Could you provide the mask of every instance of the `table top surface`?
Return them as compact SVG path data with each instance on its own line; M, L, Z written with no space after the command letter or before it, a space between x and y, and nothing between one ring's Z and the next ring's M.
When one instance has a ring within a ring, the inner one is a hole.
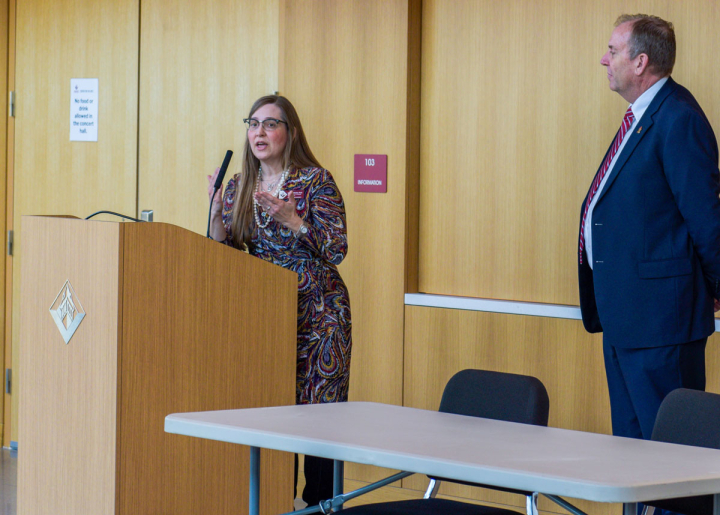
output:
M720 493L720 450L631 439L555 428L541 427L376 403L350 402L346 403L290 406L173 414L166 417L165 432L328 458L487 484L603 502L630 502L715 493Z

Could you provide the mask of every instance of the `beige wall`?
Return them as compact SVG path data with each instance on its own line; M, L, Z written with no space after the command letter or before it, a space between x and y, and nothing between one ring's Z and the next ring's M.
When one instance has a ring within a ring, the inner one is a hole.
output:
M720 9L704 1L613 1L567 0L552 2L473 0L423 1L419 239L419 292L570 305L578 305L576 255L580 204L621 119L627 103L609 89L604 68L599 64L617 16L624 12L648 12L671 20L676 26L678 53L674 78L694 92L716 129L720 123L720 101L714 92L720 68L720 41L710 35L720 22ZM601 337L586 334L579 321L425 308L406 307L404 378L404 404L428 408L437 406L442 384L455 372L468 366L532 374L544 381L551 397L551 426L610 433L609 405L602 358ZM717 335L708 344L708 390L719 391ZM518 498L481 493L477 498L520 506ZM617 506L581 503L591 513L618 513ZM464 496L477 495L456 486L445 493ZM422 489L422 483L408 478L404 487ZM542 504L541 509L559 509Z
M138 192L139 210L154 209L154 221L170 222L206 235L208 209L207 178L221 164L227 149L235 151L228 173L228 178L239 170L245 136L244 119L254 99L278 90L279 0L269 0L261 2L226 0L206 2L180 0L173 2L141 2L141 22Z
M599 63L617 16L623 12L650 12L675 22L677 32L678 52L674 78L694 92L714 126L720 125L720 99L715 93L720 71L720 39L709 35L720 24L720 8L703 0L678 2L565 0L552 2L473 0L425 0L423 12L421 189L420 212L420 291L445 294L577 305L576 252L580 205L597 168L620 123L627 104L608 88L605 70Z
M716 127L720 124L720 101L714 93L720 78L720 44L714 34L720 23L720 9L705 0L668 1L516 0L246 0L101 2L18 0L18 97L15 217L31 213L69 213L83 216L100 207L136 214L140 209L155 209L155 217L204 234L207 212L206 179L229 148L237 152L229 171L237 171L244 140L242 120L254 98L276 91L289 97L297 108L315 155L337 180L347 205L350 249L341 271L350 289L354 330L351 398L436 409L442 384L457 370L471 366L533 374L544 380L551 394L551 425L608 433L609 417L598 337L587 335L576 321L404 306L403 293L416 292L577 305L575 254L580 203L622 116L625 102L609 90L600 60L618 13L651 12L675 22L679 44L675 78L693 91ZM97 144L67 142L68 78L100 76L102 138ZM353 192L353 154L388 154L388 194L363 194ZM720 391L717 345L711 340L708 361L710 390ZM368 479L378 474L366 468L349 467L348 478ZM408 489L423 488L415 479L402 483ZM613 508L588 507L596 514Z
M333 173L345 200L348 220L349 253L340 270L350 290L353 324L351 398L400 404L402 400L402 377L394 373L402 363L404 273L406 256L404 248L406 189L407 175L413 174L405 155L409 115L419 106L407 106L408 84L408 24L419 22L419 17L410 21L409 1L403 0L360 0L332 2L321 1L285 2L285 27L303 27L303 30L288 30L285 36L282 93L296 103L308 140L320 162ZM357 193L353 191L353 159L355 154L388 154L388 194Z
M93 0L60 0L49 2L38 0L19 0L17 5L16 110L15 128L14 221L15 248L13 260L13 299L19 299L20 271L22 264L22 237L21 216L28 214L65 214L83 217L102 209L131 214L135 213L137 172L137 107L139 3L135 1L98 3ZM98 143L69 142L70 98L70 78L99 78ZM13 380L11 439L18 441L17 409L18 393L22 386L22 372L19 367L19 303L14 301L12 318L13 364Z
M420 104L408 100L413 83L419 82L418 70L412 67L413 57L418 57L419 45L409 46L410 35L419 30L420 16L419 3L405 0L358 0L334 2L318 1L285 1L282 25L287 28L281 52L282 72L281 92L293 101L300 115L309 143L320 162L331 171L343 195L347 210L349 254L339 269L350 292L353 329L350 399L402 404L403 327L406 260L412 252L412 245L405 249L408 189L417 183L417 145L406 154L412 132L409 122L417 117ZM353 159L355 154L388 154L388 194L357 193L353 191ZM377 477L379 472L368 467L349 466L347 477Z
M585 333L581 321L539 317L408 306L406 312L404 378L404 405L426 409L436 409L439 405L443 387L453 374L465 368L477 368L532 375L539 378L547 388L550 400L549 426L607 434L611 433L609 398L604 371L601 335ZM465 497L524 508L524 498L453 485L445 485L440 490L441 494ZM720 335L710 337L707 354L708 390L720 393ZM621 513L620 506L572 500L578 507L593 515ZM404 487L421 491L427 487L424 478L413 476L403 481ZM540 509L563 513L560 508L541 499Z

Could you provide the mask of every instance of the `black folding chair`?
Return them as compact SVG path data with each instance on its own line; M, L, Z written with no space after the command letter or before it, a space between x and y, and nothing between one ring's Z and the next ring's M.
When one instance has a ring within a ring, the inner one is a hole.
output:
M445 387L440 406L439 411L448 413L536 425L547 426L549 410L549 401L547 392L543 384L535 377L513 374L469 369L456 373ZM423 499L379 503L346 508L341 512L347 515L430 515L443 514L466 515L517 515L517 511L435 498L440 482L447 481L525 495L527 515L537 515L537 493L495 487L439 478L430 478L430 483Z
M720 395L689 389L676 389L666 396L661 405L654 426L651 440L672 443L716 449L720 449ZM649 512L648 507L672 511L686 515L713 515L713 495L698 496L645 502L644 514Z

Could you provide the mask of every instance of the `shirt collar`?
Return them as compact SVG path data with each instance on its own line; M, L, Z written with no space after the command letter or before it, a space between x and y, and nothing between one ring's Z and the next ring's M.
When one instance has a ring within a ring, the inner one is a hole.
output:
M630 105L634 117L636 121L640 119L658 92L667 81L669 77L665 77L659 80L644 92L634 103Z

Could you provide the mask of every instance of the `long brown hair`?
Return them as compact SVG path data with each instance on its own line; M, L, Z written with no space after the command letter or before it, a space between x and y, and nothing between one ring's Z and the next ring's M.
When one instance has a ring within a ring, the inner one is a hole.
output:
M251 249L251 243L253 219L253 196L260 166L260 162L252 152L247 136L243 154L243 166L241 175L238 181L232 214L231 226L234 247ZM321 167L308 145L300 120L292 103L286 97L275 95L269 95L260 98L252 105L248 118L251 118L260 107L270 104L276 105L281 111L282 120L287 123L288 136L285 149L282 168L287 169L291 167L299 169L312 166Z

